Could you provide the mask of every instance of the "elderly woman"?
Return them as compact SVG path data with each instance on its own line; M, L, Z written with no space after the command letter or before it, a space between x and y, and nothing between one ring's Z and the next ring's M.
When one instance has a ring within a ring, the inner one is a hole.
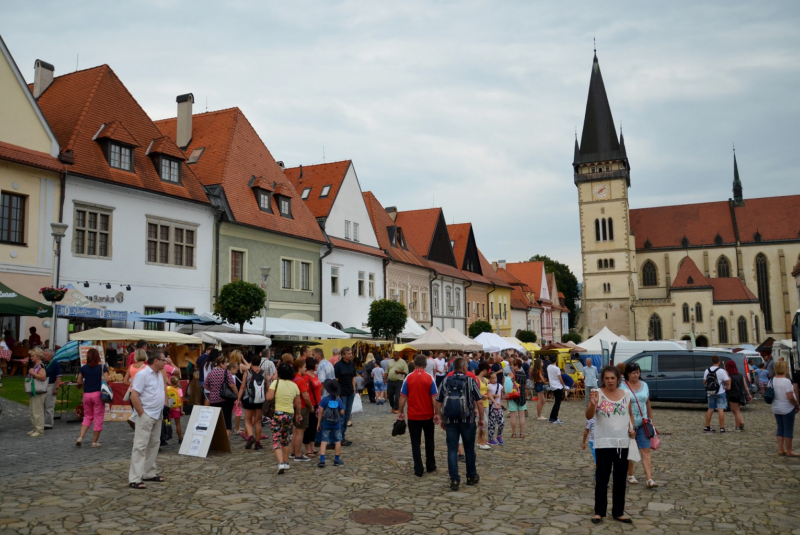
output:
M205 376L204 388L207 392L207 398L211 406L220 408L224 418L227 433L229 437L232 427L232 415L235 399L225 399L221 394L223 384L226 382L238 397L238 391L234 376L228 372L228 362L224 356L220 356L215 360L213 369Z
M83 397L84 418L82 423L79 437L76 442L76 446L81 447L83 439L90 426L94 421L92 448L99 448L102 444L98 441L102 431L105 412L105 406L101 398L101 387L103 380L108 381L108 367L101 364L99 352L94 348L90 348L87 353L87 363L81 367L77 379L78 388L83 388L84 392Z
M776 420L777 430L778 456L800 457L800 454L795 453L792 449L793 433L795 415L800 409L796 387L787 377L788 367L786 361L780 361L775 364L775 375L771 382L774 390L774 399L772 405L772 410Z
M44 408L47 385L46 381L47 377L46 370L42 362L43 352L41 348L37 347L29 350L30 363L26 380L30 386L29 393L29 412L33 429L27 433L32 437L38 437L44 435Z
M602 387L591 392L590 401L584 414L587 419L596 418L594 435L597 466L595 492L595 512L591 523L599 524L607 514L608 500L607 496L609 479L613 471L612 517L619 522L632 523L630 518L624 516L626 481L628 465L628 454L630 438L635 438L633 413L631 409L631 392L619 388L621 377L618 367L606 366L601 373Z

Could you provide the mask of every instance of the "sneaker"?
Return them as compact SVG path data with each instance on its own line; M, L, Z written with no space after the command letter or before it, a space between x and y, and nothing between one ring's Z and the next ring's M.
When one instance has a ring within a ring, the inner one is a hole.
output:
M279 474L283 474L285 471L285 466L283 463L279 463L277 473Z
M498 442L500 446L502 446L504 445L504 441L503 441L502 437L497 437L497 442Z
M347 447L352 445L352 441L342 441L341 445L344 447Z
M499 446L499 443L493 439L490 439L487 444L491 446Z
M260 441L257 441L255 444L254 449L257 450L262 450L263 448L263 447Z
M320 460L317 464L318 467L320 468L324 468L326 464L327 463L323 460Z
M459 481L453 480L451 480L450 483L449 487L451 491L458 491L459 489L460 484Z
M554 421L550 421L550 423L555 424L556 424L560 425L564 423L564 422L560 420L556 420Z
M292 466L288 463L283 463L284 468L285 470L289 470L291 467Z
M538 417L538 420L547 420L547 418L545 417Z
M473 478L468 477L466 483L466 485L471 486L475 485L479 483L480 479L479 475L477 475Z
M295 459L295 454L291 453L289 455L289 459Z
M726 429L724 428L720 428L720 433L727 433Z
M491 447L487 444L479 444L477 447L482 450L491 450Z
M32 435L36 432L35 430L31 430L26 433L30 436Z
M457 458L458 462L466 462L466 458L465 455L458 455Z
M311 460L310 458L304 455L299 456L301 457L294 457L294 461L297 462L307 462Z
M704 427L703 431L709 433L713 433L717 431L715 430L710 427Z
M334 460L333 464L334 464L335 467L339 467L344 466L344 462L341 460Z
M252 436L247 439L247 442L245 446L245 449L250 450L256 442L255 437L252 437Z

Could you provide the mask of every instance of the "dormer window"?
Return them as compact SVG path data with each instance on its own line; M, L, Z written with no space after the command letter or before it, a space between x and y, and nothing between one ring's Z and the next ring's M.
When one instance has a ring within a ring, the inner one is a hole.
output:
M289 198L283 196L279 196L278 199L280 214L283 217L292 218L291 211L291 207Z
M187 160L187 164L193 164L197 162L204 151L204 147L200 148L198 148L193 150L188 161Z
M160 158L160 178L164 181L175 183L180 183L181 175L181 165L180 161L169 158L162 155Z
M132 152L131 148L113 142L109 142L109 165L112 167L129 171L133 170Z
M319 198L324 198L328 197L331 187L331 185L324 185L322 189Z
M265 212L272 213L271 202L271 196L269 192L263 190L259 190L257 196L260 210Z
M306 188L302 191L301 196L301 197L304 201L305 200L309 197L311 190L311 188Z

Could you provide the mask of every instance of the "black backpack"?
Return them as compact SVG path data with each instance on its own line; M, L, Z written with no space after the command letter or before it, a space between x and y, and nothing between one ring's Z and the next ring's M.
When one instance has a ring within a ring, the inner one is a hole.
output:
M449 419L468 418L471 412L469 378L464 374L455 374L445 378L442 387L445 394L442 406L442 413L444 417Z
M720 384L719 380L717 376L717 372L721 368L717 367L717 369L712 371L711 367L706 371L708 372L705 380L704 385L707 395L717 395L720 388Z
M340 398L331 398L328 402L323 410L322 417L323 421L325 422L337 424L340 422L340 411L343 407Z

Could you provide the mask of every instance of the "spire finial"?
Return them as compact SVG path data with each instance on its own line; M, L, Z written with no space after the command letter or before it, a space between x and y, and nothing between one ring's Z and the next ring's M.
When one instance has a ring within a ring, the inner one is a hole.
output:
M596 37L593 37L593 43L594 53L596 57Z

